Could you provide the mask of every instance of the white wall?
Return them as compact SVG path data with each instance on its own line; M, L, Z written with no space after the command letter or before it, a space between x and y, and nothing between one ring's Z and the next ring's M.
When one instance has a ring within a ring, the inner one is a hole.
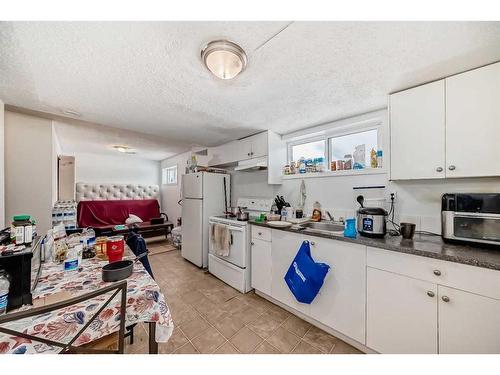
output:
M77 182L94 183L120 183L143 184L154 184L158 185L160 182L160 162L139 158L132 155L121 154L113 155L99 154L79 153L75 153L75 177Z
M54 172L55 168L53 128L52 121L45 119L17 113L5 111L5 208L6 222L10 222L13 216L19 214L30 214L37 220L37 228L39 233L43 233L51 227L51 209L55 199L54 192L55 179Z

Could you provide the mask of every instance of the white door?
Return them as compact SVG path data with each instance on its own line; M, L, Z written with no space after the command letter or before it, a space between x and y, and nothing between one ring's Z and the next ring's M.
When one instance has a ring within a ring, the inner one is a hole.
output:
M184 199L182 206L182 242L181 253L182 257L193 263L199 267L203 267L203 212L202 208L203 200L197 199Z
M445 88L444 80L438 81L390 95L390 176L391 180L408 179L432 179L445 177Z
M377 352L398 354L402 353L415 354L426 354L437 353L437 313L437 285L423 281L385 271L367 267L367 306L366 345Z
M268 136L267 132L263 132L258 134L257 134L249 138L251 141L251 157L253 158L258 157L267 156L268 152Z
M271 295L272 260L271 251L271 242L256 239L252 239L251 248L251 284L254 289L261 291L267 295Z
M284 278L303 241L310 238L280 230L272 230L272 265L271 296L277 300L309 316L310 309L310 305L298 302L286 283Z
M246 230L244 227L218 223L210 221L209 228L210 233L209 236L210 241L209 248L210 253L217 257L234 265L241 268L246 268L246 247L247 245ZM230 233L230 247L228 256L222 256L218 255L214 248L214 225L222 225L228 228Z
M500 139L500 63L491 65L454 76L446 79L446 177L493 176L500 175L500 148L498 144Z
M493 353L500 354L500 300L493 299L464 291L443 286L439 286L439 353L489 354Z
M314 261L325 263L331 267L318 296L314 299L311 305L311 316L322 323L364 344L365 340L365 313L366 291L366 246L320 238L312 239L311 253Z
M193 198L195 199L199 199L203 198L203 173L198 173L186 174L182 175L182 182L183 196L182 194L183 199Z

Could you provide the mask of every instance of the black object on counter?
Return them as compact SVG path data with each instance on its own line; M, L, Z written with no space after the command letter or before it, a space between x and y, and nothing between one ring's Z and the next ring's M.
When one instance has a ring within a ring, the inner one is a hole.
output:
M404 240L412 240L415 233L416 225L417 224L411 223L407 223L404 222L400 223L400 232Z

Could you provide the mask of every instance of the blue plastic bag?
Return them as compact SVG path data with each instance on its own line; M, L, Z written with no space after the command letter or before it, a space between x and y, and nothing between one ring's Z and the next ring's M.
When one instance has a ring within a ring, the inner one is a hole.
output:
M312 302L318 293L322 286L325 278L330 268L329 265L322 263L317 263L312 259L309 241L303 241L303 242L287 272L284 279L292 293L299 302L309 304Z

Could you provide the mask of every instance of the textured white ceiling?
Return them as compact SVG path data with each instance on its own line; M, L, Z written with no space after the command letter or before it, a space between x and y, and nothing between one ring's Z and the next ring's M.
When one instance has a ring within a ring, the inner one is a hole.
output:
M491 62L500 59L500 22L294 22L266 44L260 46L289 23L285 22L1 22L0 27L0 96L6 103L41 111L57 113L63 107L81 112L84 120L159 136L182 145L189 144L215 145L266 129L285 133L309 126L376 109L386 105L386 95L390 92ZM247 71L232 81L216 80L201 64L199 53L204 44L216 38L227 38L240 44L247 52L249 60Z

